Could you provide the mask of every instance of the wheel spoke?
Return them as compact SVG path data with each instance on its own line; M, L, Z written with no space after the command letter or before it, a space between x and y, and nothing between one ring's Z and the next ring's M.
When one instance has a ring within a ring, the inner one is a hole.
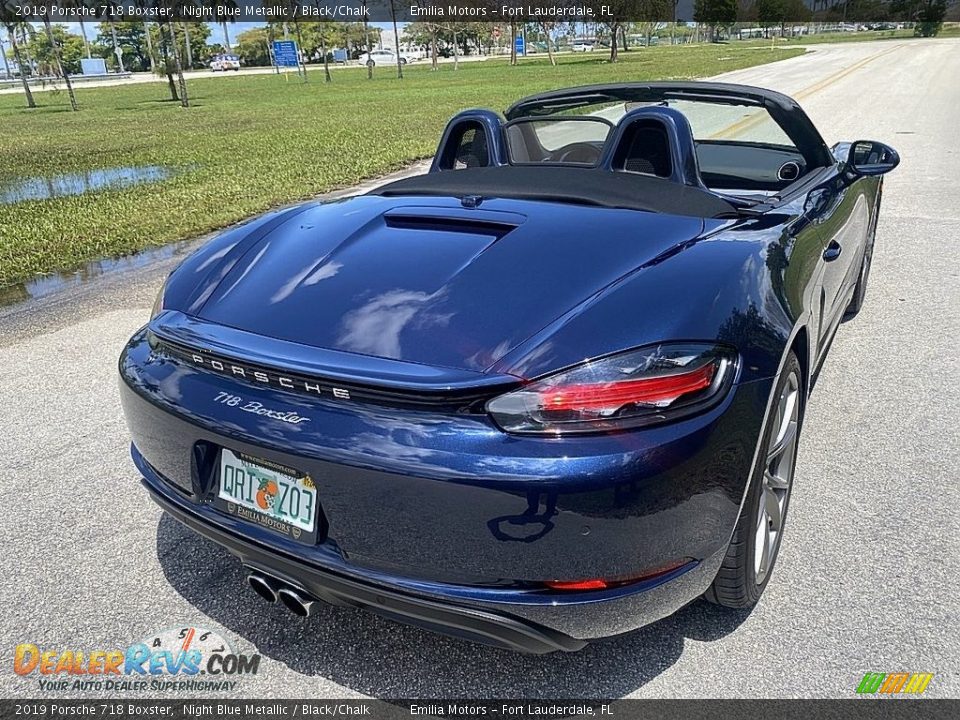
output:
M771 489L765 489L763 500L765 509L765 513L768 517L769 521L769 529L777 532L781 529L782 517L779 499L776 493Z
M754 549L754 569L756 578L760 578L763 570L763 549L766 544L766 540L768 521L762 505L758 514L757 525L755 532Z
M798 426L796 419L790 419L781 429L780 435L768 453L767 457L768 461L772 461L784 453L791 445L796 437Z
M762 581L768 569L771 555L771 547L773 540L774 534L769 532L768 528L763 528L763 536L759 541L761 555L759 563L758 581Z
M773 490L787 490L789 486L788 481L768 471L764 474L764 481L767 487Z
M767 533L767 538L764 567L765 571L769 570L775 553L779 536L779 532L774 532L772 531Z

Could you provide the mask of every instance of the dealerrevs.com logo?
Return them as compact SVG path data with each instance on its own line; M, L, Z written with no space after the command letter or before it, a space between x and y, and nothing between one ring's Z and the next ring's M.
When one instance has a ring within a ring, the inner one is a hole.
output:
M867 672L856 689L857 694L874 694L878 693L887 695L902 694L908 694L918 695L923 694L933 677L933 673L910 673L906 672L892 673Z
M160 691L195 691L228 692L237 689L240 676L255 675L259 669L261 655L236 653L225 639L216 632L196 627L181 627L158 631L124 649L43 648L33 643L22 643L16 646L14 654L14 672L21 677L37 677L40 690L47 692L86 690L116 692Z

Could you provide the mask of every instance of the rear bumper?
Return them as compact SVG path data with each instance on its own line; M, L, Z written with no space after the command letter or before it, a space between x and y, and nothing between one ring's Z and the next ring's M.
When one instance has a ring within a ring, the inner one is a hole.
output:
M311 566L294 558L271 552L224 529L204 521L168 494L159 491L146 479L143 483L151 493L152 499L169 514L192 530L220 545L237 557L247 566L307 591L311 596L334 605L363 608L406 623L466 639L534 654L541 654L559 650L575 651L584 647L586 642L529 621L495 610L468 607L416 596L383 586L360 582L319 567Z
M700 595L712 581L722 560L722 554L689 564L657 579L619 589L562 596L507 590L487 590L486 597L475 589L435 583L414 583L406 578L391 578L381 575L358 577L336 569L311 564L298 557L262 545L219 523L228 517L207 517L210 511L198 508L163 481L133 446L133 459L144 475L143 484L154 501L171 516L195 532L223 547L249 568L281 580L326 603L364 609L403 623L463 639L532 654L582 650L588 640L616 634L646 625L667 616Z
M701 595L715 576L738 516L771 383L765 380L736 385L722 404L697 418L635 432L557 440L507 436L482 416L456 415L317 400L250 386L152 353L141 333L133 338L120 360L121 400L134 445L133 458L153 498L172 515L252 566L327 600L360 606L405 622L463 637L531 652L577 649L586 640L620 634L661 619ZM326 529L316 544L307 545L227 515L214 506L220 448L225 447L301 470L316 480ZM292 425L223 405L215 398L228 393L279 411L295 410L311 422ZM546 589L545 580L649 578L598 591L557 592ZM652 569L685 562L670 573L649 577Z

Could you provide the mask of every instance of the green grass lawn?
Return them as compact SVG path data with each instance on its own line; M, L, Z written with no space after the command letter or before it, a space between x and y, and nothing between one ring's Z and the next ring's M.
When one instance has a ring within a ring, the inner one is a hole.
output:
M521 96L546 89L599 82L702 77L798 55L802 50L707 45L630 51L612 66L599 54L562 58L555 68L543 57L512 67L502 60L462 64L456 73L449 64L432 73L427 64L408 66L401 82L387 68L378 68L373 82L367 80L365 69L337 70L332 84L324 84L322 73L311 72L309 84L272 75L190 80L191 109L169 101L165 84L155 83L77 90L81 112L71 113L65 93L36 93L37 110L25 110L21 95L0 95L0 191L24 179L128 166L162 166L175 170L173 177L160 182L73 196L0 205L0 289L40 274L75 269L90 260L117 256L201 234L263 211L386 172L433 153L446 120L457 111L478 105L502 109Z

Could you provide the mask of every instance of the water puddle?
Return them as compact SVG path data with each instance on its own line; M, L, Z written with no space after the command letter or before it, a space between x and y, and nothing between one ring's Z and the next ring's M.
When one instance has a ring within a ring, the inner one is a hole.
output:
M5 186L0 186L0 204L12 204L25 201L45 200L58 197L80 195L101 190L110 190L119 189L139 184L162 181L173 175L173 170L160 166L140 166L93 170L50 177L36 177L20 180Z
M72 272L56 273L40 276L23 283L0 288L0 307L16 304L27 300L40 298L68 288L77 286L99 276L140 268L160 260L168 259L187 252L197 246L198 240L187 240L138 252L121 258L99 260L88 263L84 268Z

